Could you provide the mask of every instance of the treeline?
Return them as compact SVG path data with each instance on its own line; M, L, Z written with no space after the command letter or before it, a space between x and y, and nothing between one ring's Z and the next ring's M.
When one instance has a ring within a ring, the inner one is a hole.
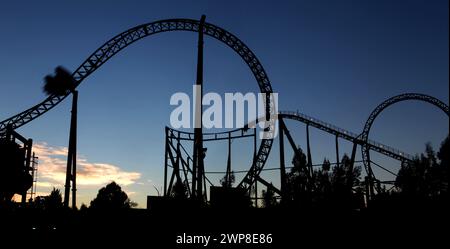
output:
M137 207L137 203L131 201L127 194L123 191L119 185L113 181L100 189L96 197L91 201L89 206L83 203L80 207L80 212L88 209L92 210L111 211L123 210ZM54 188L48 196L38 196L34 199L30 199L26 204L26 209L31 209L48 212L55 212L67 210L70 208L64 208L62 195L59 189ZM19 204L12 201L7 205L3 205L3 209L14 209L19 207Z
M430 144L426 144L425 152L418 156L411 162L403 163L397 174L394 185L389 186L377 183L376 193L369 201L365 195L367 183L361 178L361 167L352 165L350 158L345 154L339 163L332 166L328 159L324 159L322 166L309 174L307 158L300 147L292 161L293 166L287 176L285 190L282 195L281 201L270 188L263 191L263 206L267 208L282 206L319 209L339 209L354 210L368 207L385 209L396 208L431 207L438 206L443 207L448 205L449 195L449 147L449 136L441 144L439 151L435 152Z

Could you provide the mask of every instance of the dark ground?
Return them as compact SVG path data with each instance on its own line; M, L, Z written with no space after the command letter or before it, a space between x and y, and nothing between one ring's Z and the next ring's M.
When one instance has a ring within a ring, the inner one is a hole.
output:
M88 210L79 212L63 211L51 214L36 210L21 210L0 213L1 225L1 240L24 246L28 244L35 246L64 248L69 246L76 248L107 248L111 247L130 248L285 248L338 247L342 248L393 247L425 246L429 248L443 247L449 236L450 226L448 210L424 210L418 209L406 211L368 211L339 212L290 209L249 209L244 211L201 209L186 211L181 207L177 210L150 212L144 209L136 209L123 212L95 212ZM272 243L258 244L249 244L244 242L236 244L220 244L221 234L271 234ZM182 234L192 235L210 235L218 241L211 241L207 247L201 245L176 244L177 236Z

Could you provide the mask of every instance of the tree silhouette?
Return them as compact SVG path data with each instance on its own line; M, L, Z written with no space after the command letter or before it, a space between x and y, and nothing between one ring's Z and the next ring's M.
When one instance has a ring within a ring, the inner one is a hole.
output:
M429 183L432 181L430 173L432 168L434 164L434 153L431 147L428 143L426 146L427 155L423 154L417 156L411 163L407 163L402 166L398 173L395 184L400 190L403 195L409 198L416 198L420 199L425 198L429 195Z
M79 210L81 212L86 212L88 209L87 205L83 203L82 203Z
M350 209L355 207L355 203L359 203L360 194L362 190L359 188L354 189L354 187L358 187L360 185L361 167L352 167L351 160L345 153L340 164L333 167L331 178L331 184L332 200L333 206L339 208Z
M314 173L314 197L315 201L319 203L319 205L328 205L325 203L327 203L331 195L332 190L331 181L331 174L330 170L331 168L331 164L328 159L324 158L324 160L321 169L315 170Z
M274 191L269 188L266 189L268 190L262 190L262 194L263 200L262 204L264 208L272 208L278 205L277 198L276 200Z
M438 168L437 177L439 180L439 184L440 188L439 190L442 197L448 200L449 199L450 191L450 185L449 187L450 179L450 138L448 135L445 140L441 143L441 146L439 152L438 151L437 156L440 162L437 166Z
M90 202L90 208L95 209L113 210L128 209L135 206L136 204L132 202L118 184L113 181L111 183L100 189L95 199Z
M62 197L62 195L59 189L54 188L48 196L37 196L32 203L32 204L35 208L48 211L52 211L52 212L63 208Z
M441 146L439 151L437 155L441 165L443 166L448 170L448 169L450 162L450 138L448 135L445 140L441 143ZM446 172L448 173L448 171Z
M311 193L309 192L307 178L308 180L305 170L307 166L307 161L306 156L303 151L299 146L298 153L295 154L292 160L293 168L291 168L291 172L287 173L287 188L289 192L287 196L288 196L297 204L306 204L310 202L309 198Z
M188 195L188 189L186 185L181 180L177 180L173 186L173 187L170 194L173 198L178 199L187 199Z
M405 198L424 201L427 200L435 200L448 198L449 188L449 151L450 147L449 140L448 136L442 143L437 156L432 147L428 142L426 145L425 152L415 158L412 162L403 164L396 178L395 185L400 191L401 195Z
M313 174L314 178L314 187L311 194L312 195L311 202L314 207L348 209L356 208L357 206L361 204L362 192L362 188L359 187L360 183L361 167L352 167L350 158L345 153L340 164L331 167L331 163L325 157L321 169L314 170Z
M361 172L361 167L355 167L354 166L352 170L351 159L345 153L340 164L333 167L333 170L331 179L333 192L338 193L343 193L355 186L359 185Z
M50 210L58 209L62 208L62 196L60 190L58 189L53 188L53 189L50 194L50 195L45 198L46 208Z
M226 174L220 181L220 183L222 186L223 187L231 188L235 181L235 175L233 171L231 171L229 177L229 181L228 179L228 175Z

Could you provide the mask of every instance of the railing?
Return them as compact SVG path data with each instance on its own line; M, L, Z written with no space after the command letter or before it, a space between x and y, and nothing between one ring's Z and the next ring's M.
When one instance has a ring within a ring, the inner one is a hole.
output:
M290 115L298 117L304 120L304 123L310 123L322 130L331 130L336 133L342 134L344 138L348 137L347 139L351 138L351 140L356 140L360 143L364 142L359 139L359 134L354 133L331 124L312 117L299 112L289 111L280 111L279 114ZM408 160L413 160L414 158L413 156L394 148L375 141L369 139L368 144L371 148L371 149L375 150L384 154L388 153L400 158L404 158Z

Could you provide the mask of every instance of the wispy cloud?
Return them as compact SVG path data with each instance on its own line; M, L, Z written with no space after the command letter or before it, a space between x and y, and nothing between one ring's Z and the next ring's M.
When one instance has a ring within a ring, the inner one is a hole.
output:
M116 181L118 184L126 186L134 183L141 178L141 174L137 172L129 172L118 166L106 163L92 162L82 155L77 155L77 186L97 186L104 185L112 181ZM38 178L38 186L47 187L56 186L54 187L64 186L66 171L66 163L67 147L60 147L50 146L44 142L38 142L33 145L33 150L39 158Z
M47 188L51 188L53 187L58 188L63 187L61 186L63 185L59 184L53 182L43 181L37 181L36 183L36 187L41 188L39 187Z

